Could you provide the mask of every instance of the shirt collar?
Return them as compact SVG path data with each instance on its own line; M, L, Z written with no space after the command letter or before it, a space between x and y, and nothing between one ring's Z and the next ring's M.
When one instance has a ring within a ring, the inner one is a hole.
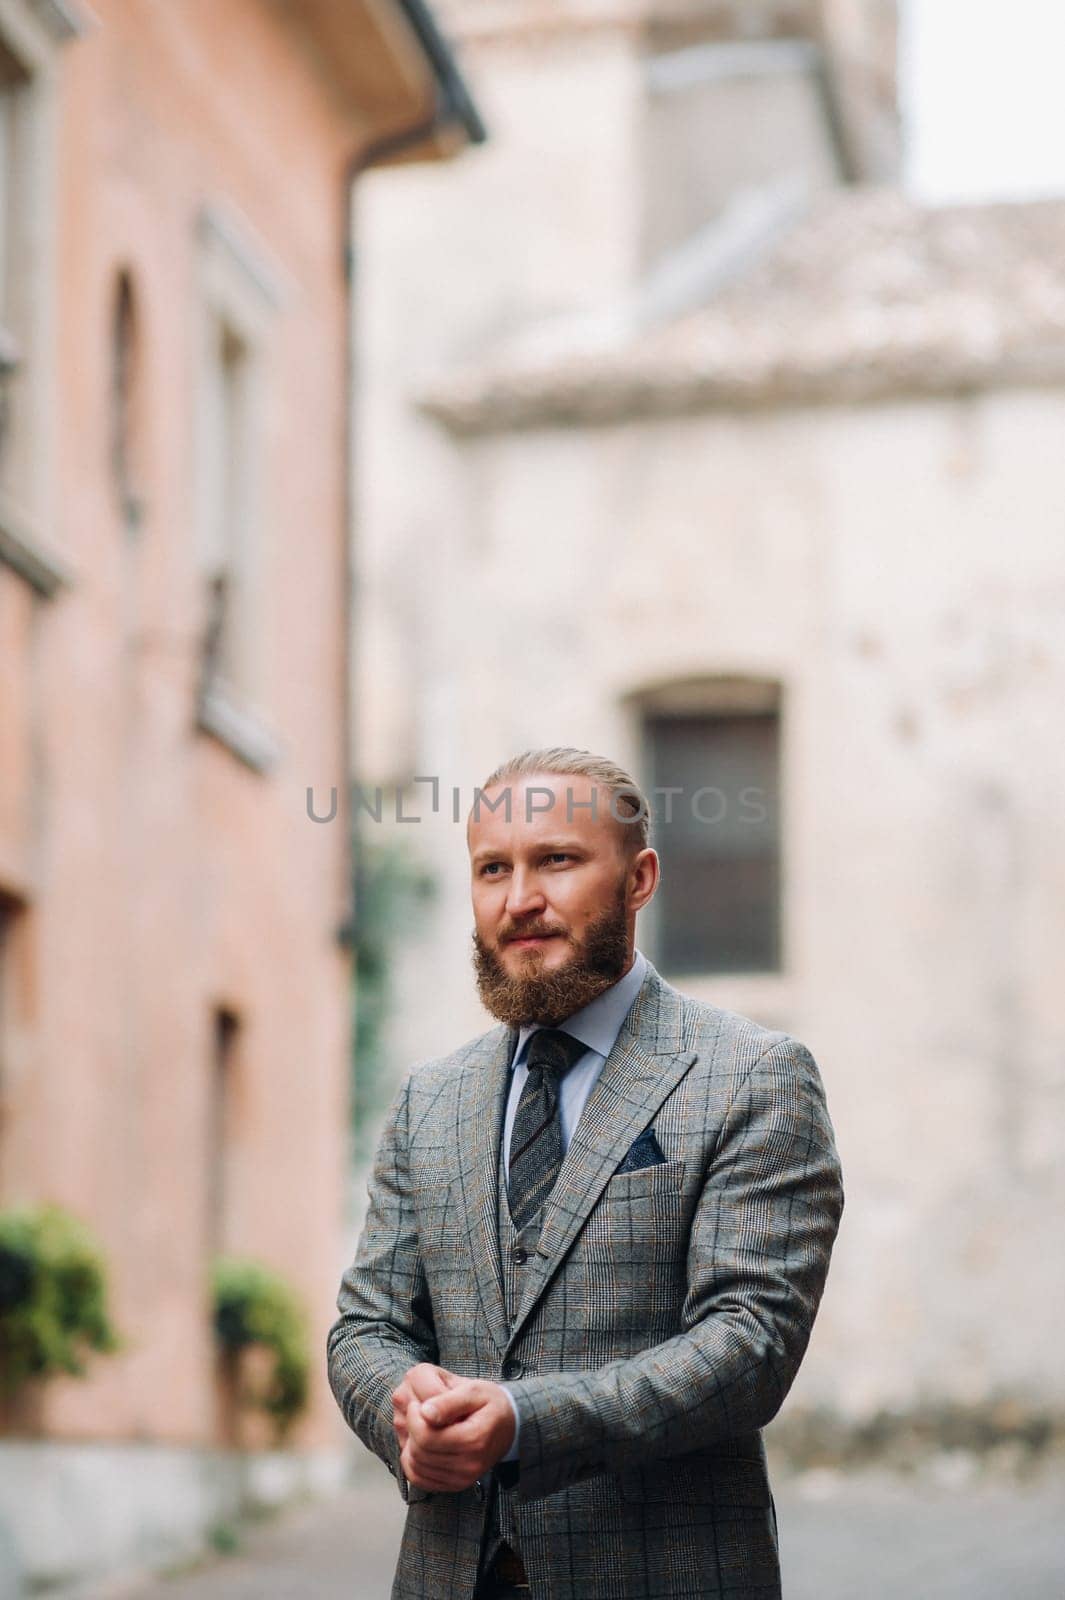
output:
M619 980L595 999L558 1025L559 1031L568 1033L605 1059L610 1054L626 1016L631 1008L643 983L647 968L647 960L640 951L636 949L632 966ZM529 1038L540 1028L541 1024L526 1024L520 1029L512 1066L516 1066L523 1060Z

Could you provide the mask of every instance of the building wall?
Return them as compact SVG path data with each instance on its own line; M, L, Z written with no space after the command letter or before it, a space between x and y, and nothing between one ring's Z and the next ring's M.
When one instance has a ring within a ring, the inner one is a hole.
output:
M285 25L254 0L185 0L180 7L93 0L96 25L64 46L57 65L58 266L55 299L55 523L41 530L72 573L71 586L49 601L32 598L20 577L0 568L4 653L20 677L6 681L0 867L24 899L8 1050L2 1157L4 1204L55 1200L87 1220L106 1248L124 1354L94 1363L90 1380L50 1385L45 1420L55 1435L202 1442L217 1437L207 1276L212 1243L273 1265L295 1284L311 1313L315 1353L335 1312L345 1154L349 959L335 938L346 909L344 809L330 827L308 820L304 792L315 784L322 811L343 767L344 396L343 167L355 137ZM263 550L256 626L264 648L255 705L276 736L278 760L264 775L194 723L207 606L197 513L197 424L203 320L200 220L205 206L234 223L249 265L269 286L261 514L250 533ZM129 272L136 310L139 525L124 516L112 466L113 311L119 272ZM230 1007L242 1021L225 1170L224 1219L211 1235L209 1187L213 1007ZM315 1445L342 1435L320 1360L314 1360L312 1409L297 1442Z
M994 391L966 399L727 414L454 438L428 424L414 402L435 374L465 360L489 367L506 335L529 351L584 350L623 337L639 275L645 160L642 65L627 35L602 29L558 41L482 42L469 61L493 129L493 146L455 173L381 175L363 191L361 459L370 489L361 502L357 776L384 787L382 823L363 822L431 868L439 890L397 945L388 1054L396 1079L413 1063L451 1049L489 1025L473 986L464 823L473 788L504 757L534 744L574 743L639 763L639 695L678 680L740 675L778 680L783 694L783 972L730 979L671 974L684 988L803 1038L822 1066L844 1163L848 1201L824 1307L793 1400L854 1418L943 1400L978 1405L999 1394L1060 1409L1065 1386L1048 1319L1017 1310L1060 1298L1062 1027L1054 992L1064 860L1054 816L1065 773L1053 729L1063 685L1061 519L1065 482L1055 465L1065 399L1059 391ZM888 11L829 7L863 168L882 176L894 163ZM408 822L396 822L391 784L400 782Z
M737 207L751 204L755 197L792 193L798 198L840 183L841 158L825 112L818 53L802 40L745 42L726 49L698 44L645 61L642 184L643 238L646 262L651 267Z
M1060 623L1065 596L1058 538L1065 482L1050 465L1065 409L1060 393L999 392L973 399L741 416L715 415L599 429L530 431L460 444L464 475L480 489L477 527L455 512L447 622L419 688L426 730L417 771L442 777L442 812L433 819L426 785L411 790L407 811L425 820L401 831L439 876L439 902L403 952L394 1046L397 1071L491 1025L477 1005L468 956L470 918L464 832L450 820L450 785L462 785L464 799L502 757L534 744L572 743L638 762L638 695L654 684L710 675L769 676L783 690L784 962L781 974L715 979L669 973L684 989L797 1034L821 1064L844 1164L848 1202L825 1303L794 1398L854 1417L934 1400L976 1404L1001 1393L1053 1408L1065 1402L1052 1327L1016 1310L1061 1295L1055 1220L1061 1209L1062 1024L1056 1003L1057 913L1065 865L1054 817L1065 774L1060 742L1047 738L1065 682Z
M423 732L413 719L415 692L450 558L441 502L458 499L468 528L477 524L485 487L468 477L456 483L451 454L411 401L437 375L505 346L550 354L559 345L607 345L638 315L647 269L719 215L737 193L774 227L788 189L815 191L836 177L822 99L804 52L758 43L736 70L696 70L689 86L654 85L641 32L623 25L565 28L580 8L568 7L541 33L475 32L464 53L492 139L456 167L371 173L359 187L358 212L365 243L359 259L357 298L359 483L357 487L359 615L354 654L359 771L391 777L409 766ZM725 143L720 132L737 114L759 122L759 140ZM458 7L458 20L472 27L482 13L476 3ZM697 262L680 273L683 284L714 269ZM752 248L762 221L740 222ZM774 152L784 169L772 179Z
M580 317L625 295L637 277L640 255L640 208L628 182L637 160L639 71L628 40L600 33L542 42L533 50L505 41L467 49L468 67L492 137L455 166L368 173L359 186L356 212L363 243L357 268L358 436L357 526L358 618L353 645L357 705L355 738L361 770L390 777L410 764L421 735L413 710L437 599L446 587L451 531L440 510L447 497L466 493L452 480L451 458L437 431L410 406L413 389L452 362L474 358L500 339L517 338L537 319ZM466 512L477 517L475 489Z

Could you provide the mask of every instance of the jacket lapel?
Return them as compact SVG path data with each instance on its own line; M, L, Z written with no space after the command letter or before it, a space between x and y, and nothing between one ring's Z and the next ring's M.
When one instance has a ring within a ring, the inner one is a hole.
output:
M456 1125L456 1138L461 1190L473 1268L484 1313L494 1339L501 1351L507 1346L508 1331L497 1228L497 1178L499 1150L510 1078L509 1067L518 1036L517 1029L500 1026L476 1042L459 1080Z

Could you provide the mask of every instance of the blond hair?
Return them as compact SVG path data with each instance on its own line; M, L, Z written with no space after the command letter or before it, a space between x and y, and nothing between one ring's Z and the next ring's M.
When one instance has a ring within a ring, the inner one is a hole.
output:
M483 792L514 779L538 774L584 777L610 791L610 813L623 829L625 845L635 853L648 845L650 830L650 807L639 786L629 773L607 758L571 747L554 747L528 750L504 762L491 773L481 787Z

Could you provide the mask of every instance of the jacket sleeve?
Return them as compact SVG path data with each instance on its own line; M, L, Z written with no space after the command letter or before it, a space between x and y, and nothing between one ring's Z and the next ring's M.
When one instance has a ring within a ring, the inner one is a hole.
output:
M328 1379L346 1421L363 1443L389 1466L406 1501L429 1498L429 1492L407 1481L400 1465L400 1449L393 1425L392 1392L412 1365L439 1359L429 1295L420 1253L409 1183L409 1110L410 1074L387 1110L368 1187L369 1206L353 1262L343 1276L337 1302L339 1316L327 1336Z
M636 1355L585 1372L544 1374L509 1383L520 1417L518 1498L535 1499L602 1472L615 1472L653 1460L714 1448L715 1443L760 1429L772 1419L784 1400L806 1350L843 1208L842 1176L819 1074L809 1050L787 1035L764 1051L735 1092L711 1158L691 1226L681 1333Z

